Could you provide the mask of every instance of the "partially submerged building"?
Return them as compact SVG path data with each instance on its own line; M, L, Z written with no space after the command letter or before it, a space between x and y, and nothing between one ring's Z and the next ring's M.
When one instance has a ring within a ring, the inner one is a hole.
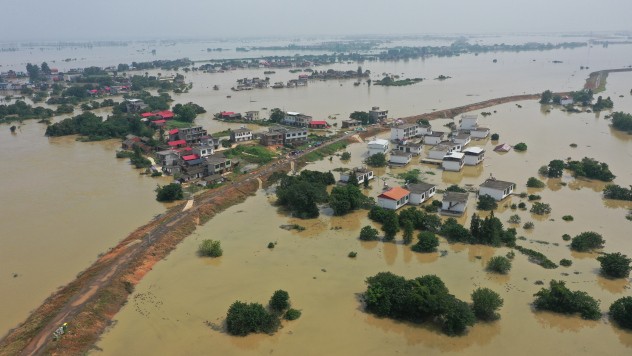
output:
M516 183L498 180L494 178L490 178L480 185L479 192L479 196L488 195L498 201L502 200L512 194Z
M463 214L467 208L467 204L469 196L469 193L453 192L445 192L443 195L441 212L442 214L459 216Z
M465 156L464 157L464 163L465 165L474 166L479 164L483 162L484 161L484 157L485 151L483 148L479 147L471 147L463 150L462 152Z
M405 205L409 202L410 195L410 191L407 190L401 187L395 187L386 191L379 195L377 201L377 205L383 208L392 210L396 210Z
M406 189L410 191L409 204L415 205L419 205L426 201L435 195L436 190L436 186L432 184L425 183L412 183L406 185Z
M370 180L375 178L374 171L363 168L353 168L351 171L341 172L340 177L340 181L344 183L348 182L352 174L355 173L358 183L358 184L362 184L366 181L370 181Z
M464 154L460 152L453 151L445 155L442 160L442 166L444 170L449 171L459 171L463 168L464 164Z

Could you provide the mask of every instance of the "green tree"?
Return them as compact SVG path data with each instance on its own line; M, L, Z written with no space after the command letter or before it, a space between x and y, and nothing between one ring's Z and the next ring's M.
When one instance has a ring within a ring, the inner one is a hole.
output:
M480 195L477 204L477 209L480 210L487 210L485 211L495 210L498 206L498 205L495 199L489 195L485 194L486 195Z
M358 187L359 185L356 173L354 172L356 171L352 171L349 176L348 183L349 184Z
M494 256L489 260L487 264L486 269L491 272L501 274L507 274L511 268L511 261L507 258L503 256Z
M546 90L541 94L541 98L539 102L542 104L548 104L551 102L553 95L553 94L550 90Z
M543 188L546 186L545 183L534 177L530 177L527 182L527 187L534 188Z
M513 147L514 149L514 150L522 152L527 150L527 145L523 142L521 142L517 144Z
M491 140L494 141L498 141L499 139L499 134L497 133L495 133L491 135Z
M632 329L632 297L628 296L616 300L610 307L609 310L609 314L612 319L616 321L619 326L626 329Z
M35 82L39 81L41 76L41 72L39 66L36 64L34 65L30 63L27 63L26 68L27 73L31 82Z
M386 241L393 241L397 233L400 229L398 218L397 214L391 210L387 210L385 213L384 222L383 220L382 230L385 234L384 239Z
M418 234L418 242L410 248L416 252L425 252L423 253L431 252L435 252L439 245L439 241L435 234L429 231L423 231Z
M443 323L442 330L449 335L459 335L464 333L468 326L474 325L476 319L474 314L467 303L452 296L450 296L445 303L446 310L442 318Z
M270 115L269 120L275 123L279 123L282 122L285 117L285 112L278 108L273 108L271 111Z
M534 202L530 210L531 213L539 215L543 215L550 214L552 210L549 204L538 202Z
M366 160L366 164L372 167L382 167L386 166L387 163L385 155L382 153L376 153L376 154L369 156Z
M540 310L546 310L558 313L569 314L574 314L579 313L585 319L596 320L601 317L601 313L599 309L599 302L583 291L572 291L567 288L564 281L551 280L549 289L543 288L535 294L534 307Z
M605 241L601 235L595 232L584 232L572 238L570 249L580 252L585 252L597 249L603 248Z
M445 189L448 192L458 192L463 193L468 192L465 189L461 188L457 185L454 184Z
M46 62L43 62L40 67L41 73L42 73L46 75L50 75L52 72L49 66Z
M403 221L400 219L401 224L403 228L403 238L404 244L408 245L412 242L414 231L414 225L412 221L410 220L403 220Z
M471 295L471 296L473 302L472 309L477 319L487 321L496 320L500 318L499 314L497 312L498 309L503 306L504 302L502 298L495 292L488 288L477 288Z
M378 230L375 229L370 226L367 225L362 228L360 234L360 240L367 241L374 241L379 239L378 234Z
M273 294L269 302L270 308L276 312L281 313L290 307L289 296L289 292L282 290L276 290Z
M604 198L609 199L623 200L628 201L632 201L632 185L629 189L613 184L607 184L603 191Z
M279 319L270 313L259 303L244 303L236 300L230 307L228 311L226 320L227 330L231 335L245 336L251 333L258 333L262 332L270 334L274 333L278 328L280 324Z
M556 178L560 178L563 174L563 170L565 167L564 161L560 160L551 160L549 164L547 173L549 177Z
M370 117L368 112L360 111L353 111L355 112L351 113L349 117L352 119L359 120L364 125L371 124L375 123Z
M612 125L615 129L623 131L632 132L632 114L620 112L614 112L612 115Z
M221 247L220 241L211 240L209 239L204 239L198 248L198 254L202 256L211 257L219 257L223 255L223 250Z
M597 258L601 265L601 272L606 276L614 278L627 278L629 275L632 268L630 264L632 260L626 256L618 252L616 253L611 253L602 255Z
M334 187L329 198L329 205L334 211L334 215L343 215L351 211L356 210L364 206L367 200L366 196L364 196L357 185L347 184L348 185Z
M177 114L177 119L178 121L189 122L193 122L197 116L197 112L196 112L195 108L190 105L186 104L184 105L180 104L176 104L173 108L173 111L176 116Z
M350 153L345 151L341 155L341 160L346 161L350 160L351 159L351 155Z
M171 201L183 199L183 193L182 186L176 183L172 183L164 186L158 186L156 189L157 195L156 199L161 202L171 202Z

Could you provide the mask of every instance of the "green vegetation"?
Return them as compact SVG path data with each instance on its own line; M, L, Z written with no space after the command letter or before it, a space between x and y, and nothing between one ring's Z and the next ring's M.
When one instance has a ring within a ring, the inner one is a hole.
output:
M527 182L527 187L532 188L543 188L547 185L545 183L538 179L534 177L530 177Z
M367 206L370 202L369 198L364 195L357 185L352 184L348 184L341 186L336 186L333 188L329 197L329 205L334 211L334 215L344 215L359 208Z
M345 152L342 153L340 159L344 161L347 161L351 159L351 155L350 153L345 151Z
M41 107L35 107L35 108L21 100L17 100L14 104L4 105L0 105L0 123L30 119L48 119L56 114L53 110Z
M408 78L400 80L397 80L390 76L385 76L383 79L375 81L375 85L392 86L405 86L415 84L419 82L423 81L423 78L414 78L412 79Z
M376 120L372 120L368 112L360 111L354 111L354 112L350 114L349 118L352 119L359 120L362 124L363 125L374 124Z
M211 257L219 257L223 255L223 251L221 247L220 241L211 240L209 239L204 239L198 248L198 253L200 256Z
M383 212L382 225L382 230L384 233L384 241L393 241L397 232L399 232L400 228L398 216L395 211L391 210L387 210Z
M569 241L571 240L571 236L568 234L563 234L562 237L564 241Z
M477 209L479 210L483 210L488 211L495 210L498 206L496 200L492 197L488 195L480 195L477 204Z
M601 235L595 232L583 232L572 239L570 247L572 250L580 252L587 252L592 250L597 249L603 248L605 241Z
M267 246L268 249L274 249L275 247L275 243L271 242L269 242Z
M612 114L612 126L616 129L621 131L632 132L632 114L620 112L616 112Z
M278 318L268 311L260 303L244 303L236 300L230 307L227 314L226 323L228 333L232 335L245 336L251 333L260 333L262 332L270 334L274 333L278 328L280 324Z
M192 126L192 123L175 120L168 120L165 125L167 129L171 129L178 128L178 129L183 128L188 128Z
M612 181L615 177L609 169L608 164L599 162L591 158L585 157L580 161L569 161L565 167L574 172L575 176L582 176L593 179L597 179L603 181L608 182Z
M592 110L596 112L601 111L605 109L612 109L614 104L610 97L605 98L604 100L601 95L597 98L597 102L593 105L592 106Z
M458 192L463 193L468 192L465 189L461 188L457 185L454 185L454 184L450 186L445 190L448 192Z
M478 288L472 292L471 297L473 302L472 309L477 319L485 321L491 321L499 319L500 315L496 311L503 306L504 302L502 298L495 292L488 288Z
M378 234L378 230L367 225L362 228L360 234L360 240L367 241L374 241L379 240Z
M276 190L277 204L286 207L296 216L300 218L314 218L319 216L319 212L317 204L326 202L328 199L326 188L327 185L335 184L335 179L331 172L324 173L316 171L304 170L297 176L286 176L280 179L279 185Z
M615 278L627 278L629 275L632 268L630 264L632 260L626 256L618 252L616 253L605 254L596 258L601 263L601 270L602 274L608 277Z
M550 104L553 98L553 94L550 90L546 90L541 94L541 98L539 102L542 104Z
M273 294L269 302L269 305L272 310L278 313L282 312L290 307L289 296L288 292L281 290L276 290Z
M353 258L357 257L357 253L358 252L352 251L348 253L348 257L350 258Z
M571 92L570 95L575 103L579 103L583 106L587 106L588 105L592 102L593 98L593 94L592 90L588 89L584 89L575 92Z
M449 335L459 335L466 331L467 327L473 325L476 320L473 312L467 304L453 296L439 277L433 275L429 275L407 280L403 277L395 275L389 272L382 272L366 279L368 287L363 296L367 311L382 317L387 317L400 320L406 320L419 323L425 320L432 320L440 323L443 331Z
M558 267L557 265L550 260L543 254L539 252L517 245L514 247L523 254L528 256L530 262L537 264L546 269L554 269Z
M307 161L315 161L320 160L327 156L329 156L342 149L346 149L347 145L346 141L341 141L325 146L318 148L318 149L308 153L302 157Z
M628 201L632 201L632 185L630 188L626 188L613 184L609 184L603 189L604 198L609 199L623 200Z
M612 319L617 322L620 327L627 329L632 329L632 297L628 296L616 300L610 307L609 310L609 314Z
M400 217L399 221L402 226L403 230L403 241L405 245L410 245L408 244L412 243L414 232L414 225L412 221L407 219L402 221Z
M509 259L503 256L494 256L489 260L487 264L486 269L491 272L501 274L507 274L512 267L511 262Z
M71 135L78 134L86 137L90 141L102 140L112 138L121 138L128 134L133 134L140 137L153 137L154 131L150 128L143 124L138 116L113 115L104 121L102 118L90 112L85 112L81 114L58 122L47 127L45 135L51 137Z
M285 112L278 108L273 108L270 113L269 121L276 123L278 123L282 122L286 114L285 113Z
M365 162L368 166L375 167L382 167L386 166L387 163L385 155L382 153L377 153L373 155L372 155L367 158L366 158Z
M472 237L470 231L457 222L454 218L448 218L443 224L439 233L446 238L451 241L456 242L462 242L467 243L471 241Z
M525 143L521 142L517 144L512 148L517 151L522 152L527 150L527 145Z
M552 210L549 204L539 202L535 202L532 206L530 210L531 213L538 215L543 215L550 214Z
M233 157L237 157L245 161L261 165L266 164L272 161L276 158L275 154L266 148L261 146L247 145L239 145L234 148L225 151L224 155L231 158Z
M196 104L190 102L186 104L176 104L172 110L175 115L175 119L181 122L188 122L190 123L194 121L198 114L205 113L206 111L204 108Z
M560 160L553 160L549 162L548 169L543 173L545 174L549 177L554 178L558 178L562 176L565 166L564 161ZM542 169L540 169L540 173L543 174Z
M508 222L512 224L519 224L521 223L521 219L519 215L515 214L511 216L510 217L508 221Z
M540 195L530 194L528 197L529 202L530 201L539 200L541 199L541 196Z
M172 183L164 186L158 186L156 189L157 195L156 200L160 202L170 202L183 199L183 193L182 186L176 183Z
M439 241L435 234L429 231L423 231L418 234L418 242L410 248L414 251L424 253L431 252L435 252L439 245Z
M599 302L590 296L586 292L580 291L571 291L565 286L565 282L561 281L551 280L549 289L544 288L535 294L536 298L534 302L534 307L539 310L546 310L558 313L567 314L575 314L579 313L583 319L597 320L601 317L601 313L599 309Z
M523 224L523 229L528 230L530 230L534 228L534 223L532 222L525 222L524 226Z
M296 309L291 308L289 309L288 309L283 318L289 321L295 320L299 318L300 318L301 314L302 314L301 311Z
M469 232L471 236L470 243L497 246L505 245L511 247L515 245L516 235L516 231L513 227L506 230L503 229L503 225L500 219L496 218L493 213L489 216L482 220L480 218L477 214L473 214L470 225L470 230Z
M568 259L561 259L559 263L561 266L568 267L572 265L572 261Z
M411 169L411 170L398 174L397 178L405 181L405 182L413 184L418 183L421 181L419 177L421 173L422 172L418 169Z
M520 202L518 205L518 208L521 209L525 210L526 208L526 204L524 202Z
M491 136L491 140L494 141L498 141L499 139L499 134L497 133L493 133Z
M565 215L561 218L565 221L573 221L574 219L575 218L571 215Z
M399 216L399 220L402 225L405 225L406 221L411 221L415 229L425 231L438 232L441 227L441 220L437 215L426 213L417 209L413 207L409 207L400 211Z

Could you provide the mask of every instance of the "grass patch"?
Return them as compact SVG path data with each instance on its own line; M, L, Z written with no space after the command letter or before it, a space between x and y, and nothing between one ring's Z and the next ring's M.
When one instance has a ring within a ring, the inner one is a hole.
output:
M165 124L165 125L167 129L182 128L188 128L193 126L193 124L189 122L186 122L174 120L168 120Z
M557 265L546 257L545 255L539 252L517 245L516 244L516 249L523 254L529 256L529 261L538 265L546 269L554 269L559 267Z
M339 141L330 145L320 148L307 154L302 157L305 161L310 162L321 160L325 157L333 154L338 151L347 147L347 142L343 141Z
M241 145L234 148L225 151L225 156L230 157L237 157L244 160L248 162L262 165L270 162L276 158L275 154L266 148L261 146L249 146Z

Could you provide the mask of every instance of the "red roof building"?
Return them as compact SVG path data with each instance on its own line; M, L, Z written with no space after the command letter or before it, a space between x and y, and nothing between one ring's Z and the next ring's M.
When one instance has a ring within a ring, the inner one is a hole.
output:
M173 129L169 131L169 135L174 135L178 133L179 133L179 129L175 128L176 129Z
M166 110L165 111L161 111L157 113L156 114L156 115L161 117L161 118L166 120L175 118L174 117L174 113L172 111Z
M185 161L189 161L194 160L200 158L197 155L193 154L191 155L187 155L182 157L183 160Z
M154 113L146 112L148 113L143 113L139 115L143 118L146 118L155 116L155 114Z
M395 187L379 195L378 198L384 198L397 201L401 199L410 194L411 193L407 190L400 187Z
M309 126L310 128L321 129L327 128L329 126L327 122L323 120L314 120L316 121L311 121L309 122Z
M187 145L186 141L184 140L175 140L177 141L172 141L168 142L168 145L172 147L183 147Z

